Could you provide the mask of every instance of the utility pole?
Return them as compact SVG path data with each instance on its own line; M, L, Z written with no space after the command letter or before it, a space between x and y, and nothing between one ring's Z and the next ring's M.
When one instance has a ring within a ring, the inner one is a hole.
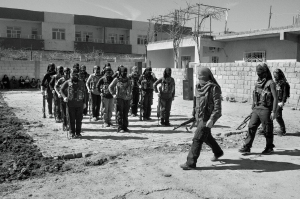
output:
M270 6L269 20L268 28L270 28L271 18L272 14L271 9L272 11L272 6Z

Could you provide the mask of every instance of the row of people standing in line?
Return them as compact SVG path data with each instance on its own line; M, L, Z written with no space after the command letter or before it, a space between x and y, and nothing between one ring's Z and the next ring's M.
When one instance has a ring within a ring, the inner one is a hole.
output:
M39 79L32 78L30 81L30 79L27 75L24 80L23 76L20 76L19 80L16 79L15 76L12 76L10 80L7 75L4 75L4 76L0 82L0 88L3 89L12 89L35 88L40 88L41 83Z
M57 98L64 97L65 102L74 96L69 96L74 90L74 83L80 82L80 84L85 83L86 88L78 87L81 96L77 95L76 99L79 101L83 100L84 106L82 108L82 112L77 113L77 120L78 122L82 120L82 116L87 114L89 92L91 99L91 110L94 122L98 120L100 110L103 114L103 118L104 128L112 125L111 119L113 110L114 102L115 100L116 121L118 125L118 132L122 132L129 131L128 126L128 113L131 106L131 116L137 116L138 102L143 110L142 118L145 120L150 120L151 110L151 106L153 102L153 91L158 92L157 85L161 84L160 90L161 116L161 125L170 125L169 120L171 105L175 92L175 82L171 75L171 69L169 68L164 71L164 77L157 80L151 68L152 67L147 67L142 75L140 76L136 67L133 67L133 72L127 77L127 68L123 66L119 67L115 74L108 63L100 73L100 66L94 66L94 73L90 75L87 74L85 66L74 65L70 80L59 88L59 80L63 78L66 82L66 77L62 78L63 71L61 67L57 69L58 73L56 75L54 63L48 66L49 71L45 76L42 82L42 90L43 94L47 93L48 110L49 110L50 117L53 117L52 110L52 105L53 93L54 95L54 101L58 101L55 96L55 89L57 92ZM58 102L55 102L55 112L59 112L56 117L58 122L60 122L61 118L59 111L60 110ZM71 134L80 134L80 130L72 130ZM73 90L64 94L64 90L70 90L70 83ZM81 129L81 125L78 123L76 126ZM140 94L143 101L139 100ZM71 108L73 103L68 103ZM99 109L102 104L102 110ZM72 120L73 116L69 118ZM49 81L49 87L47 84Z

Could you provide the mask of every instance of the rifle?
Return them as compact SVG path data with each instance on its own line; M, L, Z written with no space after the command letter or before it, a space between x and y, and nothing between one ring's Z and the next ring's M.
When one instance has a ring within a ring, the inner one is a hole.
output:
M236 130L240 130L244 128L249 120L250 120L252 113L246 117L243 121L237 128Z
M139 105L140 109L140 121L144 120L143 119L143 114L144 110L143 107L144 109L143 105L144 99L142 89L140 89L140 94L141 98L139 103L140 107Z
M101 96L101 100L100 111L100 118L102 121L104 114L104 110L105 108L103 104L103 96Z
M43 118L46 118L45 109L45 105L46 101L45 103L46 99L46 95L43 95L43 106L42 110L43 114Z
M188 124L193 123L191 127L190 126L190 130L194 125L196 121L196 119L197 118L194 117L190 118L190 119L175 127L174 128L173 130L175 130L179 128Z

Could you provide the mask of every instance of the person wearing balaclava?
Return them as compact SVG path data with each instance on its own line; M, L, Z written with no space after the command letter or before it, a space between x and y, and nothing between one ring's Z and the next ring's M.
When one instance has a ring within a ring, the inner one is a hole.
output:
M130 107L130 102L132 98L132 85L129 78L127 76L127 68L122 65L119 68L119 76L113 80L109 86L109 90L111 94L112 94L116 101L116 112L118 127L118 132L122 133L125 132L129 132L128 125L129 125L128 118L128 114Z
M256 70L258 77L253 93L253 98L252 111L250 121L248 125L248 130L247 135L244 141L243 147L238 152L245 153L250 153L251 148L258 128L261 123L262 125L263 132L266 139L266 146L262 153L263 154L272 154L274 146L273 141L274 136L273 135L273 121L276 117L276 115L278 100L276 90L276 85L272 78L271 72L266 64L259 64L256 68Z
M100 93L96 86L101 77L102 77L101 72L100 66L94 66L94 70L93 68L94 73L90 75L86 82L86 86L89 94L90 92L91 94L91 99L92 105L91 109L92 113L93 121L95 121L99 120L99 114L101 102L101 98Z
M143 115L140 115L140 119L145 120L151 120L150 115L151 117L151 106L153 103L153 92L154 88L153 85L154 83L157 79L152 71L152 68L148 66L144 71L143 75L140 77L139 82L141 87L142 97L141 101L143 110Z
M139 91L139 82L140 75L138 71L138 67L137 66L133 66L132 69L132 73L129 75L129 79L131 80L132 87L133 85L132 93L131 110L131 116L135 117L137 116L138 106L140 92Z
M71 136L71 138L76 138L81 137L81 130L83 115L83 110L85 107L85 97L86 89L85 85L83 81L79 79L79 77L78 73L79 73L78 69L74 68L71 74L71 78L63 83L61 87L61 95L64 101L67 105L67 110L69 118L70 129L69 132Z
M171 126L169 120L172 103L173 99L174 101L175 91L175 82L173 78L171 76L171 72L172 74L171 68L167 68L164 70L163 77L157 80L154 84L154 88L156 93L160 92L159 93L159 102L157 102L161 104L161 109L156 111L161 111L161 122L160 120L161 125ZM158 92L157 85L160 84L161 84L159 91Z
M223 155L223 151L213 137L211 133L211 129L216 122L222 115L221 110L221 89L209 68L203 67L198 72L198 77L200 83L196 84L194 102L193 113L192 113L196 120L197 127L194 133L193 142L191 146L190 150L188 154L186 163L179 166L184 170L190 170L196 168L197 159L199 158L201 149L204 142L211 147L214 154L213 158L210 160L215 161Z
M278 95L278 104L276 120L280 127L280 131L276 132L279 136L286 135L286 130L284 121L282 115L283 107L286 102L288 97L290 97L289 94L290 87L289 84L286 79L284 74L281 69L276 69L273 73L274 79L275 79L277 95Z
M89 75L86 71L86 67L87 66L83 65L81 67L80 65L79 79L80 79L86 84L88 77L89 79ZM87 115L88 108L89 96L87 89L86 92L87 90L86 96L86 100L85 105L86 103L86 107L83 111L83 114L86 115Z
M55 85L59 79L63 77L64 73L64 69L63 66L57 66L57 74L52 76L52 78L49 84L50 89L53 95L54 103L54 113L55 121L58 123L62 121L61 113L60 102L59 98L56 92L55 91Z
M53 94L50 88L50 86L49 84L52 78L56 73L55 63L51 63L48 65L47 72L42 80L41 85L41 89L42 95L46 95L47 96L47 100L48 108L49 118L53 118L52 110L52 106Z
M113 76L112 78L113 72L110 66L106 66L104 75L98 82L96 86L98 90L101 94L102 101L102 105L100 111L103 115L103 127L109 127L112 125L113 125L111 121L113 109L114 109L114 101L113 97L108 88L112 81L113 81Z
M68 122L66 115L66 102L64 102L61 93L61 87L63 83L70 79L70 72L71 72L70 68L65 67L63 73L64 71L63 77L60 78L56 83L54 89L55 87L55 90L60 102L61 112L61 114L65 117L62 117L63 127L64 125L64 130L67 130Z

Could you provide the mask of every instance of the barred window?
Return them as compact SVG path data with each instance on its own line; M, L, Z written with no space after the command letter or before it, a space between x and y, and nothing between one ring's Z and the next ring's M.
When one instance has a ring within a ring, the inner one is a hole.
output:
M254 51L252 52L244 52L244 56L243 60L246 62L265 62L266 60L266 52L264 51Z
M65 40L65 29L52 29L52 39L61 40Z
M212 63L219 63L219 57L217 56L212 56Z

